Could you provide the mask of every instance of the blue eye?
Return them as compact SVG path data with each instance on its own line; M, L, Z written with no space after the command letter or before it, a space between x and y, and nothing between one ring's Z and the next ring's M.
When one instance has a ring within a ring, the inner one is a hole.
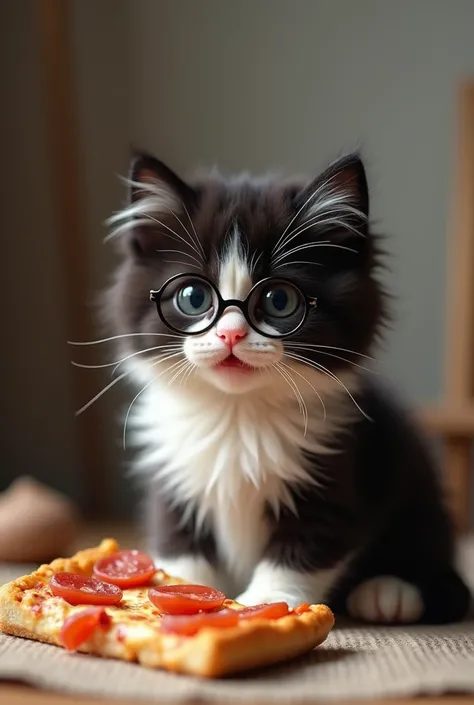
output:
M301 303L299 294L292 286L283 284L269 286L263 290L261 298L261 307L264 313L270 316L282 318L290 316L295 313Z
M175 301L177 308L183 313L188 316L198 316L206 313L213 307L213 294L212 289L203 282L190 283L182 287L176 294Z

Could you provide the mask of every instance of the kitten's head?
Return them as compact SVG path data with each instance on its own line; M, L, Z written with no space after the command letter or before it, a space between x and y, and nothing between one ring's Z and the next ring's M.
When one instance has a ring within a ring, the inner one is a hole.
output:
M368 191L364 167L358 155L353 154L338 160L313 181L241 178L228 180L214 174L188 184L152 156L139 154L131 164L129 204L111 219L115 229L112 235L119 242L123 256L114 284L106 296L106 315L115 335L136 334L121 338L123 351L148 372L169 378L188 369L192 377L232 395L275 385L275 371L288 378L289 368L319 370L321 375L338 374L368 352L383 316L382 291L373 275L376 262L374 239L368 228Z

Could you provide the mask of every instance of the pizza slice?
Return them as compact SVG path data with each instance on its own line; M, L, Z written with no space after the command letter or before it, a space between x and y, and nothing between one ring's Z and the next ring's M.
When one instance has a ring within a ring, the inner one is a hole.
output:
M28 575L17 579L0 588L0 629L9 634L61 646L69 650L137 662L144 666L205 677L218 677L288 660L310 651L325 640L334 623L332 611L324 605L302 605L292 610L283 602L244 608L213 588L186 584L183 579L170 576L155 567L150 557L138 551L121 550L114 539L104 539L98 547L81 551L69 559L58 559Z

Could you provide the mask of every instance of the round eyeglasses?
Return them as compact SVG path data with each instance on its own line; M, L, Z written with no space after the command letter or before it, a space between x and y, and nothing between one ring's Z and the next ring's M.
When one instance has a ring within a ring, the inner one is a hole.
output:
M248 323L255 331L268 338L283 338L293 334L303 325L311 309L317 308L317 298L308 297L291 281L281 278L266 278L257 283L250 291L244 300L229 299L224 300L216 286L205 277L186 273L176 275L167 280L159 290L150 290L150 300L155 303L159 317L166 326L173 331L190 335L200 335L210 330L228 307L237 307L242 313Z

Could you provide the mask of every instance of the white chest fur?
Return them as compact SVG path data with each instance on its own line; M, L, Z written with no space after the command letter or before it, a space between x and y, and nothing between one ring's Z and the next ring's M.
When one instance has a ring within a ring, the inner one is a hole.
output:
M334 429L333 424L323 420L320 413L310 413L308 431L304 436L304 423L297 406L284 387L275 387L250 395L231 397L196 381L199 387L173 388L158 384L144 393L133 420L135 439L147 449L136 468L141 472L158 475L171 499L175 498L196 513L199 527L205 524L212 526L222 564L237 586L247 582L259 560L269 537L269 529L265 514L267 506L277 513L282 504L292 508L292 499L287 485L315 481L309 475L302 457L303 451L326 452L324 441Z

